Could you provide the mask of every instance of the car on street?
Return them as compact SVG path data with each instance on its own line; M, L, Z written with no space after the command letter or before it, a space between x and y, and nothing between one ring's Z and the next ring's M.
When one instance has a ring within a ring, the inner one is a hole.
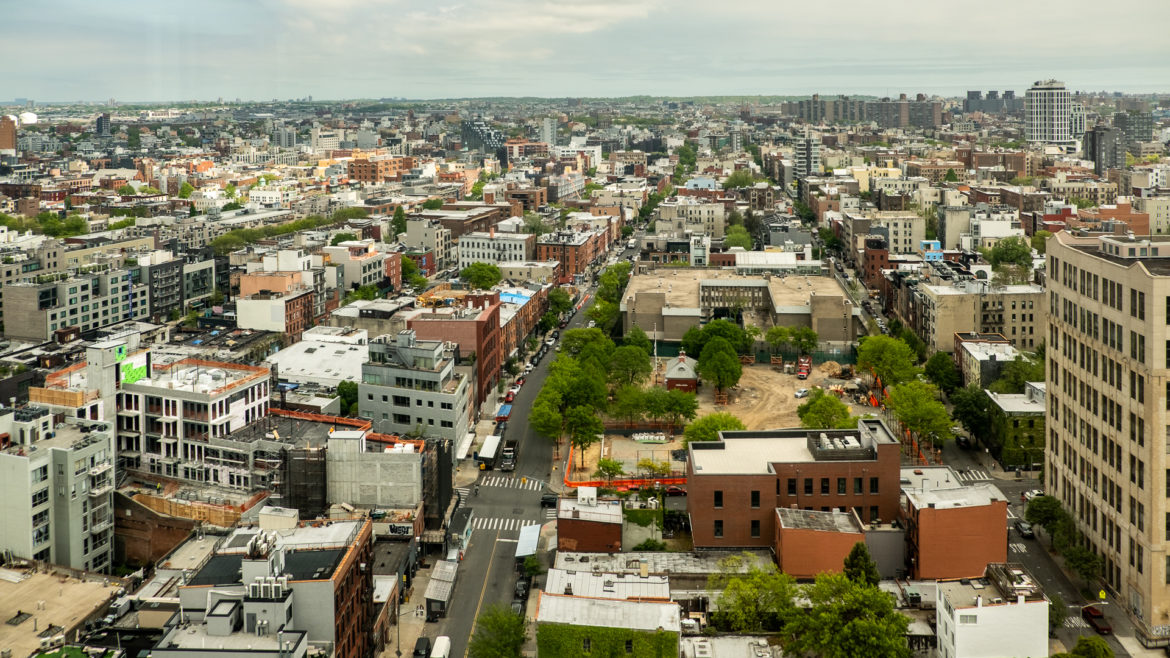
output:
M804 398L808 397L809 393L809 389L805 388L801 388L796 390L794 394L795 398Z
M970 440L967 436L958 435L955 439L957 446L962 449L968 449L972 446Z
M1082 617L1097 633L1102 635L1111 634L1113 630L1110 624L1101 609L1095 606L1086 606L1081 611Z
M526 380L524 377L520 377L515 381L515 385L517 388L521 387L525 384Z
M550 336L554 339L559 339L560 333L558 330L554 330Z
M529 583L527 579L520 579L515 583L514 591L515 599L521 601L526 601L529 589Z
M669 485L665 487L665 494L668 496L686 496L687 492L685 488L681 486L677 485Z
M1039 489L1034 489L1024 492L1022 495L1025 501L1030 501L1035 498L1040 497L1046 495L1044 491Z
M510 390L505 394L504 399L505 403L512 403L514 400L514 395L515 395L513 391Z
M531 363L529 363L525 365L524 370L524 374L530 374L534 368L534 365Z
M556 338L552 337L550 337L545 341L545 345L550 347L556 344Z
M1021 537L1026 538L1034 538L1034 533L1033 526L1029 523L1023 520L1017 520L1014 525Z
M513 600L511 604L511 610L513 614L518 615L523 615L525 607L525 602L520 600Z
M542 507L557 507L559 499L558 495L547 491L541 494L540 505Z

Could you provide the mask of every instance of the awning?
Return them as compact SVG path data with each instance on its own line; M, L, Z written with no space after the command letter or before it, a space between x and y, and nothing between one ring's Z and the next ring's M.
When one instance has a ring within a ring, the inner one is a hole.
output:
M536 553L538 544L541 526L539 525L529 525L521 528L515 554L515 558L523 558Z

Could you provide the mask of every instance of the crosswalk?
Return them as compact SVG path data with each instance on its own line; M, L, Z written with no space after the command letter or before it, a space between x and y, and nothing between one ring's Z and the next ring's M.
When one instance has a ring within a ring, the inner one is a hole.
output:
M1088 624L1085 620L1073 613L1070 608L1070 614L1066 618L1064 622L1064 627L1069 628L1089 628Z
M460 508L466 505L471 495L471 487L456 487L455 491L458 497L458 503L456 509Z
M497 531L505 532L518 531L523 527L530 525L538 525L539 521L528 519L509 517L473 517L472 522L472 530Z
M976 469L967 469L958 472L957 474L960 481L967 482L975 482L992 480L991 476L986 470Z
M532 478L528 478L504 476L486 476L481 478L479 483L481 486L511 488L529 491L538 491L543 488L544 482Z
M543 508L543 517L545 521L555 520L557 517L557 508Z
M1010 543L1009 548L1012 552L1019 553L1027 553L1027 545L1023 543Z

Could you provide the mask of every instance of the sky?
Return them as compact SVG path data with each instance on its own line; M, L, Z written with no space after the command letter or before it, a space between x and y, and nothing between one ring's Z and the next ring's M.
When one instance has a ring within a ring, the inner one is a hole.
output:
M805 0L200 0L190 3L72 0L38 0L5 7L0 99L28 98L43 102L116 99L120 102L227 99L264 100L313 96L314 100L400 97L416 99L495 96L563 97L846 94L890 95L923 93L959 96L969 89L1014 89L1021 95L1034 80L1056 78L1073 90L1143 92L1170 91L1170 3L1165 0L984 0L975 4L923 0L810 2Z

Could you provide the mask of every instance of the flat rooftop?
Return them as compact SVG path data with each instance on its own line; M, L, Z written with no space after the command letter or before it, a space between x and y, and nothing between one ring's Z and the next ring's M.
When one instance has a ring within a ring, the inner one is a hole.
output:
M858 422L858 429L838 430L823 430L799 428L757 431L720 432L720 441L689 444L688 456L696 475L725 474L769 474L773 463L796 463L820 461L872 461L876 459L876 445L893 444L898 441L881 420L864 419Z
M538 623L557 623L586 626L593 626L651 631L661 629L670 632L681 632L681 606L672 602L644 602L608 599L598 599L559 595L542 592L539 598L536 618Z
M686 307L696 307L700 305L699 293L702 286L727 286L766 287L770 295L773 307L807 306L812 295L835 296L844 297L845 292L835 278L820 276L779 276L741 275L732 270L717 270L705 268L653 268L644 274L637 274L631 277L621 303L628 307L640 293L664 293L667 306Z
M158 644L160 650L177 649L195 651L227 651L238 652L245 655L251 651L275 652L280 649L278 640L292 642L292 646L298 646L303 631L289 630L279 636L277 634L259 635L255 633L237 632L224 636L208 634L206 624L196 623L173 627Z
M362 364L369 360L369 344L359 345L309 339L299 341L267 357L264 362L277 366L280 379L298 383L315 383L334 386L343 381L351 381L355 382L360 380Z
M1027 602L1045 601L1043 589L1039 583L1020 563L993 563L988 565L983 578L939 581L937 586L940 599L945 598L953 608L969 608L981 604L985 606L1006 604L1011 605L1017 604L1017 597L1023 595ZM1001 602L995 603L998 598Z
M1008 499L994 484L985 482L961 487L918 490L910 489L903 489L904 494L912 505L918 509L930 508L939 509L950 509L987 506L1000 501L1007 503Z
M776 512L782 528L795 529L804 529L828 532L853 533L860 534L862 529L853 514L835 510L827 512L823 511L782 508L777 508Z
M558 594L608 599L670 599L670 586L668 577L660 575L649 576L643 579L639 574L564 570L555 568L548 570L544 591L554 594Z
M649 574L692 574L699 575L717 573L726 570L731 573L748 573L753 567L771 571L776 567L770 553L745 551L705 551L698 553L633 552L616 554L558 551L555 558L554 568L570 571L597 571L611 573L640 574L642 564L646 563Z
M62 633L80 623L106 605L122 585L112 578L109 585L104 585L100 577L94 581L80 581L74 578L66 578L64 583L60 576L43 573L28 574L22 571L0 568L0 621L11 622L22 612L31 615L19 623L0 623L0 647L12 650L14 656L25 657L39 649L41 636L51 625L63 628L57 634ZM38 609L38 604L43 604L44 609Z
M578 499L566 498L560 498L558 504L558 519L589 521L603 523L622 523L623 517L621 500L599 500L593 505L582 504Z
M987 393L992 403L1006 413L1016 415L1022 414L1043 415L1046 408L1043 393L1044 382L1036 382L1041 388L1041 395L1037 396L1026 393L1014 394L1005 394L988 391Z

